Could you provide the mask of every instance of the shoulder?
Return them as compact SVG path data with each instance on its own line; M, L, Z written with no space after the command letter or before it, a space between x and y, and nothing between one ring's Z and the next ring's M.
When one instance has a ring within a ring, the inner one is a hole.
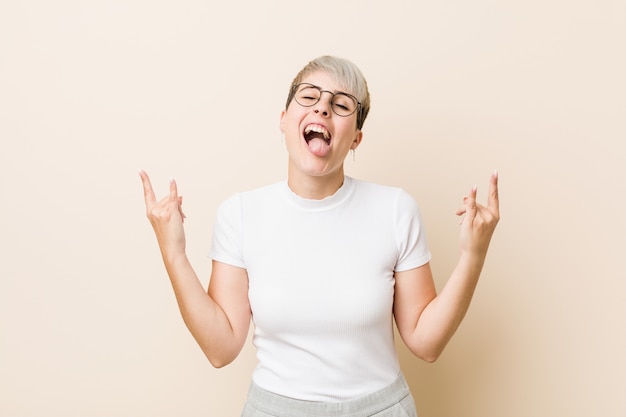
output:
M284 187L285 182L282 181L249 190L237 192L231 195L220 203L219 210L221 212L229 211L229 212L241 210L244 206L256 205L275 200L272 197L279 195Z
M245 191L238 193L241 199L246 200L262 200L274 195L282 193L285 186L285 181L281 181L266 185L253 189Z
M367 199L373 203L389 205L398 208L416 207L417 203L414 197L401 187L380 184L373 182L356 179L351 179L354 185L355 193L359 198Z

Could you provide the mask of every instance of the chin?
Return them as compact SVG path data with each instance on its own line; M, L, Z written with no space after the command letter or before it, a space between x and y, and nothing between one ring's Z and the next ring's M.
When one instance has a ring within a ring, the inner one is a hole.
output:
M309 176L318 178L322 177L333 176L339 174L343 172L341 166L335 167L330 166L326 163L309 163L302 167L302 173Z

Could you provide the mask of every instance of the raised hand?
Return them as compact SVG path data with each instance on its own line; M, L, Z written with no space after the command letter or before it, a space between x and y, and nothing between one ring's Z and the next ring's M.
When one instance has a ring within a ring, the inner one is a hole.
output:
M143 186L146 209L146 214L154 230L161 250L163 254L170 253L185 252L185 236L183 224L186 217L182 210L182 196L178 195L177 185L174 179L170 180L169 189L169 194L157 202L149 177L145 171L139 171Z
M461 221L460 244L460 249L462 253L467 253L477 255L484 257L486 255L491 238L500 217L499 208L498 183L498 175L496 171L490 176L489 192L486 206L478 204L476 200L477 188L475 185L470 191L469 196L464 197L462 206L455 213L460 216L465 215Z

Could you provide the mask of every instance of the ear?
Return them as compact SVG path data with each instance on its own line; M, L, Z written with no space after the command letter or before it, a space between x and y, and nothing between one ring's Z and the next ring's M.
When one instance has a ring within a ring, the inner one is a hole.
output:
M281 132L283 133L285 132L286 118L286 111L284 110L281 111L279 127Z
M358 130L355 138L350 148L351 150L355 150L360 144L362 140L363 136L363 134L361 130Z

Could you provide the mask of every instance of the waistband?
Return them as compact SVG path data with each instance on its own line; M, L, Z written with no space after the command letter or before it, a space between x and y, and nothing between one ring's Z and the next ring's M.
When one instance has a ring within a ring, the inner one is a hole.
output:
M279 417L315 417L319 416L330 417L361 417L365 415L373 415L393 406L411 394L404 376L400 374L394 382L378 391L360 398L343 402L320 402L299 400L272 393L261 388L252 382L248 394L247 402L251 406L265 413Z

